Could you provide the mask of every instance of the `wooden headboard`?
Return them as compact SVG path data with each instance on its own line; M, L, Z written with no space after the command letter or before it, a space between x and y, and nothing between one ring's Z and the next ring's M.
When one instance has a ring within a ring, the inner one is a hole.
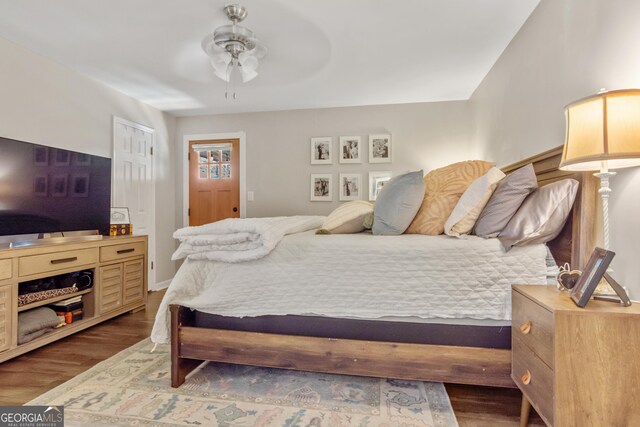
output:
M582 269L586 263L595 246L595 232L597 208L597 180L591 173L564 171L558 169L561 159L563 146L550 150L502 168L503 172L508 174L529 163L533 164L537 177L540 186L566 178L572 178L578 181L580 185L572 211L561 233L552 241L548 245L558 265L569 262L572 268Z

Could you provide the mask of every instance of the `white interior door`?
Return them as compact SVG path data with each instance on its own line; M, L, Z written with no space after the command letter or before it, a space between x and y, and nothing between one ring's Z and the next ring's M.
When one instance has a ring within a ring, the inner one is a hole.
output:
M156 282L155 269L155 184L153 154L154 130L145 126L116 117L114 117L114 141L112 197L112 207L128 207L134 234L146 234L148 238L148 281L149 289L155 289Z

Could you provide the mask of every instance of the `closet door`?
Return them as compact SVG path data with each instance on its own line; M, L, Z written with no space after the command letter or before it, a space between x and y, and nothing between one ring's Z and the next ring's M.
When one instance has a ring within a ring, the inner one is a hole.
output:
M148 283L152 290L155 285L155 253L156 249L155 230L156 219L154 158L153 151L155 130L147 127L115 116L114 121L112 203L112 207L128 207L134 234L148 235Z

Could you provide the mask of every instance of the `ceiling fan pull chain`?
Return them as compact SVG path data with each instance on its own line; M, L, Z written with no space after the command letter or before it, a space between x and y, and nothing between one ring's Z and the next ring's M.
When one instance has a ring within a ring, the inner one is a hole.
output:
M231 70L231 87L233 91L233 99L236 99L236 80L238 80L238 76L239 72L238 67L238 60L234 58L232 62L233 63L233 67Z

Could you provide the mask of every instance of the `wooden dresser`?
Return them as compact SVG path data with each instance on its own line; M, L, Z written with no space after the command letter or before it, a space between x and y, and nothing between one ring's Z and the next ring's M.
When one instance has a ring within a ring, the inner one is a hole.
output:
M640 426L640 304L624 307L615 303L591 300L583 310L575 305L567 292L559 292L555 286L515 285L512 294L512 378L528 400L547 424L555 426Z
M42 244L20 248L0 248L0 362L14 357L62 338L128 311L145 308L147 292L147 236L121 236L119 237L105 237L100 240L54 244ZM19 313L81 295L84 314L82 319L62 327L24 344L18 344L18 327ZM18 290L21 283L81 271L93 271L93 287L76 292L30 303L22 306L18 306Z

